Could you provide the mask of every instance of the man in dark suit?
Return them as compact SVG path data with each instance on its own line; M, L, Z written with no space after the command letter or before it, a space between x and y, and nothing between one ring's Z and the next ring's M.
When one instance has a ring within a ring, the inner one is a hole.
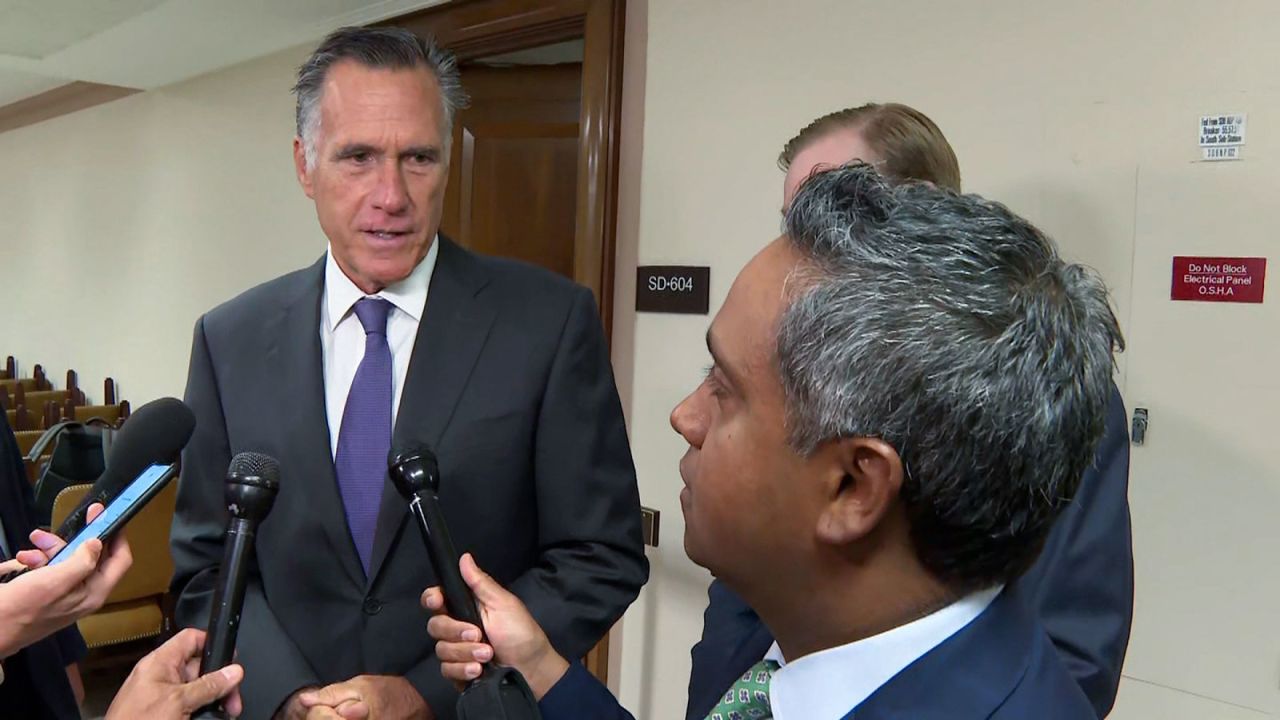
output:
M690 446L680 464L686 552L747 602L774 633L772 645L724 688L706 718L1023 720L1029 718L1084 720L1095 714L1014 583L1034 561L1056 516L1068 505L1103 433L1119 332L1102 280L1085 267L1064 263L1052 242L1003 206L920 183L893 186L869 165L859 163L816 174L802 185L787 210L783 236L771 243L741 271L707 333L713 364L704 382L672 412L671 422ZM592 676L556 654L517 598L465 559L461 567L480 604L490 645L478 643L479 630L441 614L428 623L448 678L475 678L481 661L492 657L525 673L547 720L629 718ZM440 613L440 591L424 591L423 606Z
M8 631L16 631L25 624L36 628L36 636L24 647L4 647L6 642L0 642L0 670L4 679L0 684L0 717L60 720L80 717L78 695L83 695L77 663L86 655L86 646L74 624L75 616L56 619L55 626L66 626L46 637L42 622L24 622L19 611L48 610L54 598L50 597L37 607L27 603L25 608L13 608L0 601L0 608ZM27 536L36 529L32 520L34 497L22 463L19 449L6 417L0 414L0 559L8 559L21 550L33 547ZM99 583L101 591L90 596L85 612L100 606L110 588L124 571L113 562L110 577ZM85 568L85 577L77 577L78 583L94 572L95 563ZM124 569L129 565L125 557Z
M1098 717L1105 717L1114 704L1130 630L1133 605L1133 569L1131 531L1127 496L1129 453L1126 411L1118 390L1113 385L1108 406L1106 428L1093 464L1085 470L1077 496L1055 523L1038 561L1016 582L1026 602L1045 627L1066 664L1097 710ZM786 144L778 162L785 171L784 206L789 204L801 182L817 168L862 159L895 181L920 180L960 192L960 170L952 148L936 125L921 112L900 104L871 104L832 113L814 121ZM687 720L702 720L737 676L761 659L773 643L773 636L754 611L718 579L710 587L701 641L692 648Z
M472 254L439 234L453 112L466 101L453 58L433 44L400 30L346 28L329 35L299 71L295 161L300 184L313 201L330 249L316 264L259 286L207 313L196 326L186 398L199 422L186 451L173 534L178 621L198 628L208 620L225 522L222 473L235 453L253 450L279 459L280 492L259 533L237 650L246 672L242 690L246 717L453 718L457 692L442 676L416 599L434 577L421 536L408 523L407 505L386 478L388 449L423 442L435 450L442 475L441 501L458 547L475 553L531 607L561 653L580 657L609 630L646 580L636 479L601 324L590 291L538 268Z

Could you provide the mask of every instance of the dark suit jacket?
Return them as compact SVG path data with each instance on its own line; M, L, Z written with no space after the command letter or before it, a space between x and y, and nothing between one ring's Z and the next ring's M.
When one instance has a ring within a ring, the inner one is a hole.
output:
M847 714L845 720L1029 720L1091 720L1095 713L1080 688L1067 671L1042 627L1025 608L1015 589L1002 592L989 608L970 624L901 671ZM608 690L577 664L539 702L544 720L629 720L633 718L609 695Z
M1096 709L1097 717L1106 717L1114 703L1130 631L1133 603L1133 563L1129 509L1127 497L1129 456L1127 417L1119 390L1113 387L1103 436L1093 466L1084 475L1075 498L1056 521L1038 560L1017 584L1028 607L1035 611L1066 665ZM687 720L702 720L737 676L761 659L773 643L773 635L744 601L717 580L710 588L701 641L693 647Z
M441 472L441 503L458 550L473 552L481 566L523 599L559 650L568 657L581 656L608 631L647 579L635 474L602 329L590 291L557 276L521 263L475 256L443 238L400 403L392 444L420 441L435 449ZM418 598L436 580L418 529L408 524L407 504L386 481L367 581L348 530L332 460L324 397L319 323L324 263L318 263L260 286L207 313L196 325L186 400L197 416L197 431L186 449L172 538L178 623L187 627L207 625L225 529L224 473L233 454L257 450L280 460L280 492L256 539L256 556L238 638L246 718L266 718L299 687L339 682L363 673L406 676L441 719L454 717L455 689L441 677Z
M47 638L30 645L4 660L5 681L0 684L0 717L36 720L64 720L81 718L65 667L81 660L86 653L86 647L76 627L72 625ZM0 412L0 520L3 524L6 545L12 552L33 547L27 537L35 527L33 490L27 478L15 438L4 416Z

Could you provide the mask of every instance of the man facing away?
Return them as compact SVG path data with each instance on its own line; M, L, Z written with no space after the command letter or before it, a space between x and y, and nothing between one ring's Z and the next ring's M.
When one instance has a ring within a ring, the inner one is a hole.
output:
M1119 390L1113 385L1108 405L1106 426L1093 463L1085 469L1075 498L1054 523L1041 555L1017 583L1029 608L1041 621L1066 665L1093 704L1099 718L1107 716L1114 704L1128 641L1133 609L1133 557L1127 492L1129 457L1127 417ZM835 167L856 159L869 163L892 182L921 181L960 192L961 174L955 152L937 125L920 110L898 103L872 103L827 114L809 124L783 146L778 165L784 170L783 205L788 206L802 182L817 169ZM727 685L767 654L775 638L757 614L719 579L709 589L702 637L692 650L687 720L701 720L716 703Z
M1070 501L1102 435L1119 332L1102 280L1086 268L1064 262L1047 237L1000 205L919 183L895 187L864 163L822 172L803 183L787 211L783 236L770 243L741 271L707 335L714 363L703 383L672 412L672 425L690 445L680 464L686 552L744 599L773 632L776 645L726 687L706 717L809 720L1093 718L1093 711L1014 582L1034 561L1055 518ZM630 718L599 682L555 652L518 599L466 558L461 567L481 606L489 645L479 642L479 629L439 614L429 624L446 677L459 681L477 676L480 662L493 658L525 673L547 720ZM424 607L440 612L441 593L434 587L423 593Z

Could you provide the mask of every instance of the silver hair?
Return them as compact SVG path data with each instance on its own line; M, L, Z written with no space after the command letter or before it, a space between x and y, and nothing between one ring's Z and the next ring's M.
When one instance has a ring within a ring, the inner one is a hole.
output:
M328 35L300 68L293 91L296 96L296 132L303 142L307 168L313 168L316 160L316 146L320 122L319 107L328 70L335 63L344 60L352 60L368 68L397 69L425 68L431 72L439 85L444 121L443 134L444 152L447 157L452 136L453 119L457 111L468 106L469 99L462 85L456 58L430 38L421 38L407 30L396 28L342 27Z
M788 284L789 303L778 328L776 360L786 395L788 433L795 450L808 455L828 440L856 436L881 438L895 446L907 470L901 494L918 556L931 573L955 587L981 587L1014 579L1034 561L1055 516L1071 500L1104 428L1116 352L1124 343L1103 282L1091 269L1062 261L1053 242L1001 204L919 183L893 186L867 165L853 164L811 177L796 195L783 221L786 235L805 259Z

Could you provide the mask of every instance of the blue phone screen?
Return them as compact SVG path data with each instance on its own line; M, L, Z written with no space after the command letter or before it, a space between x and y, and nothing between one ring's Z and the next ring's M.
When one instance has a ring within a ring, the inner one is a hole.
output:
M117 496L104 510L49 561L48 565L55 565L68 558L85 542L92 538L99 538L112 524L157 483L163 479L171 466L167 465L153 464L146 469Z

